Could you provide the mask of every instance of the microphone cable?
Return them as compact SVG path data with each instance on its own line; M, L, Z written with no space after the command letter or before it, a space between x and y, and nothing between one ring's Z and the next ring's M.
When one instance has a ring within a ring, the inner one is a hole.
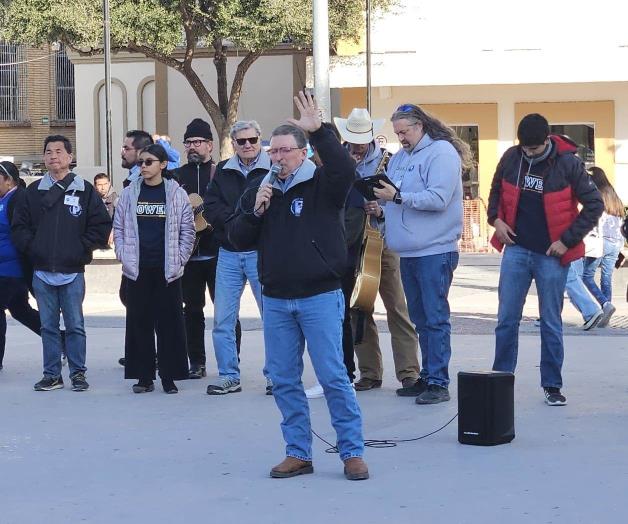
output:
M383 439L379 440L375 439L369 439L364 441L364 446L366 447L379 449L384 448L392 448L397 447L398 444L418 441L428 437L437 433L449 426L458 416L458 412L442 426L435 430L423 435L417 437L404 439ZM339 453L338 447L330 443L319 435L313 430L311 430L312 434L330 447L325 450L326 453L333 454Z

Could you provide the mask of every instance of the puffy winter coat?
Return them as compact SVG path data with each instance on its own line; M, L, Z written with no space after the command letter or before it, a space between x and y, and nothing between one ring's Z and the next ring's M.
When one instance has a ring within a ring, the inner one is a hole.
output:
M192 209L186 192L173 180L164 180L166 196L166 211L165 244L166 248L164 273L166 281L169 283L183 276L184 267L191 255L194 247L195 229ZM122 263L123 274L128 278L135 281L139 275L139 267L140 249L136 209L141 186L144 181L140 179L133 182L123 190L117 205L113 223L116 258Z

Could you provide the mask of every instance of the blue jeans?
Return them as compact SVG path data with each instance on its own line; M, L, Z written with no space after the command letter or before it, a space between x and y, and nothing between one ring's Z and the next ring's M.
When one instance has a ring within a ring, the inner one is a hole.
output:
M422 366L419 376L431 384L447 388L449 383L448 365L451 357L451 336L450 309L448 301L448 295L454 272L458 264L459 256L458 252L449 252L441 254L400 259L401 278L407 302L409 315L418 334L421 352Z
M312 438L308 403L302 381L304 347L306 342L316 376L323 389L333 425L336 431L341 460L362 456L364 449L361 413L354 391L351 386L343 360L342 339L342 328L344 313L344 299L341 289L301 299L280 299L264 296L264 334L267 369L273 384L273 396L283 418L281 425L283 436L286 443L286 455L308 461L312 460Z
M582 258L571 262L569 269L566 284L567 295L574 306L582 315L585 322L587 321L601 309L596 301L592 298L582 279L584 262Z
M516 367L518 352L518 333L524 304L533 278L538 292L540 316L541 356L540 370L542 387L562 387L561 371L564 355L562 331L562 315L563 299L569 267L561 266L559 259L530 251L519 246L506 246L502 259L498 293L499 297L498 322L495 332L496 338L495 358L492 370L514 372Z
M258 277L256 251L244 252L233 252L220 248L218 258L216 273L216 282L214 308L214 325L212 333L212 337L219 375L226 376L240 380L240 374L235 333L235 328L238 317L241 298L247 279L250 285L261 314L262 310L261 295L261 287Z
M599 258L586 257L585 261L583 275L583 281L585 285L601 306L606 302L612 302L612 276L615 268L615 264L624 242L613 242L604 238L604 247L603 256ZM600 281L601 289L597 285L595 281L595 274L598 267L602 268Z
M60 312L63 316L66 334L65 346L70 375L86 371L86 336L82 306L85 295L85 282L83 273L78 273L76 277L71 283L60 286L50 286L36 276L33 277L33 289L38 306L41 322L41 331L43 350L44 376L57 378L61 376L62 365L61 361L62 347L60 327Z

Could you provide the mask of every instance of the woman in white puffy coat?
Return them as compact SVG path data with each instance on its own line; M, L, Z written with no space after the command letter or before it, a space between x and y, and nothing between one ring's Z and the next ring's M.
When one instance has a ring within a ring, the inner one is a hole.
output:
M121 194L114 217L114 239L116 255L121 262L123 274L128 278L125 347L125 378L138 380L132 391L139 393L153 391L157 359L162 386L166 393L178 393L174 380L188 379L188 364L183 312L181 280L185 266L193 250L195 235L193 212L186 193L175 181L167 178L167 154L162 146L155 144L147 147L140 154L138 164L141 169L141 178L129 185Z

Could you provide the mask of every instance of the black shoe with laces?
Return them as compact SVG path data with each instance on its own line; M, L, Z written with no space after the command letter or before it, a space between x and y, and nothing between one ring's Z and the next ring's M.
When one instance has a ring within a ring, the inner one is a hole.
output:
M132 386L133 393L143 393L150 392L154 391L154 385L152 380L144 380L140 379L137 383Z
M200 379L206 376L206 369L205 365L192 365L190 366L189 375L189 379Z
M545 401L547 405L554 406L563 406L567 404L566 397L561 394L560 388L554 387L544 387Z
M422 378L418 378L414 383L409 386L403 387L396 390L396 395L403 397L416 397L422 394L427 388L427 383Z
M161 380L163 391L168 394L174 394L178 393L178 389L172 379L166 379L162 378Z
M70 376L71 381L72 385L72 391L85 391L89 389L89 385L86 380L84 373L79 371Z
M49 391L63 388L64 386L63 380L61 376L57 377L44 376L39 382L34 385L34 391Z
M422 393L415 399L415 403L421 405L435 404L448 401L450 400L450 396L447 388L446 388L433 384L428 385L426 390Z

